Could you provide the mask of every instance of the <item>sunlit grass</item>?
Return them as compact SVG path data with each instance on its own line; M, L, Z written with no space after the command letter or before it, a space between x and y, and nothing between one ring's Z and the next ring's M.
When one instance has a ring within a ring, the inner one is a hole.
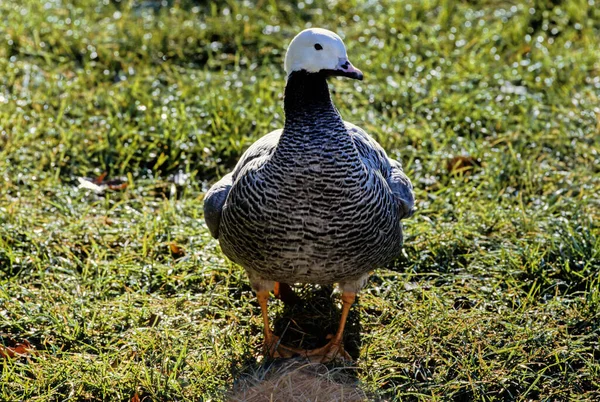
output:
M283 123L282 105L284 45L309 23L343 33L351 61L365 72L364 82L331 80L334 101L344 118L368 130L392 156L400 158L415 186L418 211L406 224L405 253L391 266L376 272L351 314L346 342L357 360L356 377L364 391L389 400L597 400L600 396L600 280L600 53L600 8L591 1L462 2L448 1L357 2L253 3L228 2L218 6L189 1L146 2L81 0L68 2L30 0L0 3L0 339L7 349L26 339L36 350L20 357L2 358L1 400L130 400L135 394L155 400L221 399L239 377L259 368L262 321L243 270L227 261L203 224L201 205L205 186L230 169L250 143ZM322 345L327 331L334 330L339 312L330 289L298 288L306 303L290 309L273 302L271 312L277 333L302 346ZM100 195L77 189L79 177L95 178L105 173L120 184ZM467 165L453 170L451 160L463 155Z

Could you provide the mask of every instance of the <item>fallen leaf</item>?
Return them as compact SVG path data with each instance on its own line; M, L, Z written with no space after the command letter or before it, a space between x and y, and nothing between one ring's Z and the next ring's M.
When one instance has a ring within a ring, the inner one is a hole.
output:
M521 55L524 55L531 52L531 46L527 45L525 45L521 47L520 51Z
M0 357L5 358L10 358L26 356L31 354L34 349L31 345L26 339L12 347L8 347L0 344Z
M128 183L126 182L122 182L124 183L116 184L107 184L107 187L112 190L116 191L123 190L128 186Z
M184 256L185 254L185 250L175 242L170 242L169 245L170 251L173 257L176 258L180 258Z
M446 167L448 173L463 172L467 171L472 170L476 167L481 166L481 161L471 156L456 156L447 160Z
M101 174L101 175L94 179L83 178L83 177L78 178L79 184L79 188L87 189L91 190L97 194L102 194L107 189L111 190L116 191L124 190L128 185L127 179L121 177L108 180L105 180L107 176L106 172Z
M114 190L121 190L125 189L128 185L127 179L122 177L113 178L109 180L106 180L107 174L103 172L98 178L94 180L94 184L95 183L109 189Z
M105 177L106 179L107 173L108 172L103 172L102 174L95 179L94 178L93 183L98 184L98 185L103 184Z
M141 400L137 392L136 391L131 399L131 402L141 402Z

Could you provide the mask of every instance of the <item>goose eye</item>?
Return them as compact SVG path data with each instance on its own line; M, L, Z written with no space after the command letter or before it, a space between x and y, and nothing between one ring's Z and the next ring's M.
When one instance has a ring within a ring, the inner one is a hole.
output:
M318 43L314 45L314 48L317 50L322 50L323 48L321 44Z

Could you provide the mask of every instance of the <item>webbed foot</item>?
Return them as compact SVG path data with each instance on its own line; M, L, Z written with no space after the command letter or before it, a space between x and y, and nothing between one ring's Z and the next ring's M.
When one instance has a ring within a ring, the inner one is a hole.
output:
M265 341L263 346L265 355L271 358L291 358L298 355L302 354L304 351L281 344L280 338L277 336L271 333L269 339L265 338Z
M331 340L328 343L322 347L302 352L302 355L306 356L311 362L315 362L326 363L330 362L336 359L344 360L350 362L354 361L344 348L341 339L337 339L334 335L330 335L326 338Z

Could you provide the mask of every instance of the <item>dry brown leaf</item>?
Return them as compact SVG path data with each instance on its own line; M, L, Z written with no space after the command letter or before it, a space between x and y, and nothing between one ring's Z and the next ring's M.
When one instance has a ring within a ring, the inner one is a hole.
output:
M0 358L10 358L26 356L31 354L34 349L31 345L26 339L12 347L8 347L0 344Z
M170 251L173 257L175 258L179 258L185 255L185 250L175 242L170 242L169 245Z
M461 172L472 170L476 167L481 166L481 161L471 156L455 156L455 157L448 159L446 164L446 168L448 173Z
M102 174L95 179L94 178L93 183L98 184L103 184L104 180L106 177L107 176L107 172L103 172Z
M116 184L107 184L108 188L112 190L116 191L125 190L123 189L127 188L128 184L127 182L122 182L124 183Z
M117 191L125 189L128 185L128 182L123 178L114 178L107 181L107 172L105 172L96 178L92 180L92 183L102 187L103 188L107 188L111 190Z

